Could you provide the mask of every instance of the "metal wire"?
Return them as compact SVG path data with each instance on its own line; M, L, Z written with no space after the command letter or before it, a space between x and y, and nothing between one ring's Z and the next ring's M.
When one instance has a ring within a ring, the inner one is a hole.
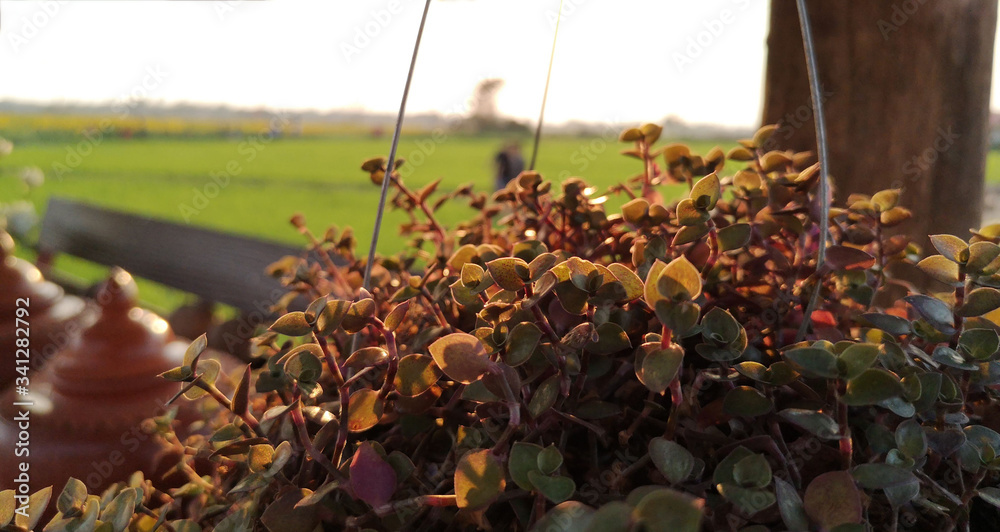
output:
M829 154L826 133L825 113L823 109L821 87L819 79L816 54L811 25L805 0L797 0L797 5L803 41L813 107L820 166L820 174L819 193L817 198L820 208L820 225L819 246L817 258L817 271L824 264L826 257L826 249L829 238L829 183L828 168ZM823 279L817 278L815 287L812 293L797 335L797 342L802 340L811 321L811 315L817 303Z
M370 288L370 276L373 265L388 193L402 126L408 94L410 89L419 48L431 0L426 0L411 59L395 127L385 174L381 187L381 193L375 219L375 223L363 279L363 286L366 290Z
M417 56L428 13L431 0L426 0L421 19L411 59L397 118L384 178L381 187L379 203L377 208L374 228L364 272L363 285L365 290L370 289L371 273L375 259L376 249L388 194L389 186L399 142L406 104L414 72ZM360 339L360 335L356 333L352 340L351 351L357 350Z
M538 152L548 92L556 47L557 40L563 5L563 0L560 0L559 10L557 14L555 30L554 29L553 41L543 95L543 99L537 124L534 136L532 154L528 170L534 170Z

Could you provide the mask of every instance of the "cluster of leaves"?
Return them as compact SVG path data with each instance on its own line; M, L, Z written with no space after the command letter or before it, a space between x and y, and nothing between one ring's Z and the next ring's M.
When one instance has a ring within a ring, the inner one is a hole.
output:
M314 235L299 216L292 221L310 241L310 253L280 261L271 268L292 290L276 307L282 316L254 342L257 364L235 377L231 396L217 389L218 365L202 359L204 338L193 343L182 365L163 376L184 383L178 395L204 396L205 419L190 428L164 418L151 427L180 452L189 483L170 491L158 514L221 530L392 530L477 529L611 532L729 530L943 530L968 528L977 508L999 505L1000 434L995 432L1000 336L988 314L1000 307L1000 227L983 228L967 243L955 237L933 237L939 255L922 260L918 267L949 287L931 296L890 275L895 267L915 264L918 251L904 235L887 232L910 216L894 190L850 198L847 207L832 209L826 261L819 264L818 172L810 154L766 150L774 127L765 127L726 154L718 148L701 157L680 144L656 147L661 128L650 124L621 134L643 171L606 192L628 196L619 213L606 211L606 197L576 177L556 186L527 171L490 198L468 186L443 194L435 183L413 192L377 158L362 166L376 184L388 178L397 193L391 203L411 216L401 230L413 238L411 247L371 264L371 290L362 289L365 268L350 231ZM439 206L448 201L467 201L473 215L449 231L434 218ZM687 184L686 198L665 205L659 191L670 183ZM744 168L721 177L727 162ZM311 303L302 310L289 309L302 297Z

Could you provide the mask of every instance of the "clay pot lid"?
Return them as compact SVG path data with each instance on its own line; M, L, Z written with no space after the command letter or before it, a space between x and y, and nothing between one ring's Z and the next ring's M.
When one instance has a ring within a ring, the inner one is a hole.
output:
M29 299L29 309L32 314L36 314L54 305L63 295L61 288L54 284L44 280L40 271L32 264L14 255L14 242L11 236L5 232L0 231L0 285L3 289L5 297L0 302L0 321L13 321L16 316L16 312L19 307L17 300L21 298Z
M120 269L115 269L110 277L101 287L96 297L98 309L97 315L63 351L57 354L45 373L50 380L54 391L62 395L87 395L91 396L120 395L151 390L170 384L156 375L181 364L183 355L183 344L174 341L174 336L167 322L153 312L140 308L136 305L137 287L130 274Z

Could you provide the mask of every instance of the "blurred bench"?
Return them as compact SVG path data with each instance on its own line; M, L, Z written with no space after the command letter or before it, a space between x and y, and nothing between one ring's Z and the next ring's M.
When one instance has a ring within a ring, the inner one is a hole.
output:
M225 304L237 308L245 314L270 315L269 308L288 290L264 272L267 266L287 255L300 256L306 251L302 248L194 227L106 209L66 199L51 198L42 222L37 246L39 266L46 275L51 275L51 266L56 254L66 254L107 266L119 266L134 275L194 294L206 300Z

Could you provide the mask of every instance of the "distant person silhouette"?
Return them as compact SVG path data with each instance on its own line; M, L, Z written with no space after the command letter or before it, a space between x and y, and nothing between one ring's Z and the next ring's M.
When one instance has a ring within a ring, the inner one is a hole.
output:
M510 142L495 156L494 161L497 173L495 186L497 190L503 189L508 183L519 175L524 170L525 164L520 152L520 145L516 142Z

